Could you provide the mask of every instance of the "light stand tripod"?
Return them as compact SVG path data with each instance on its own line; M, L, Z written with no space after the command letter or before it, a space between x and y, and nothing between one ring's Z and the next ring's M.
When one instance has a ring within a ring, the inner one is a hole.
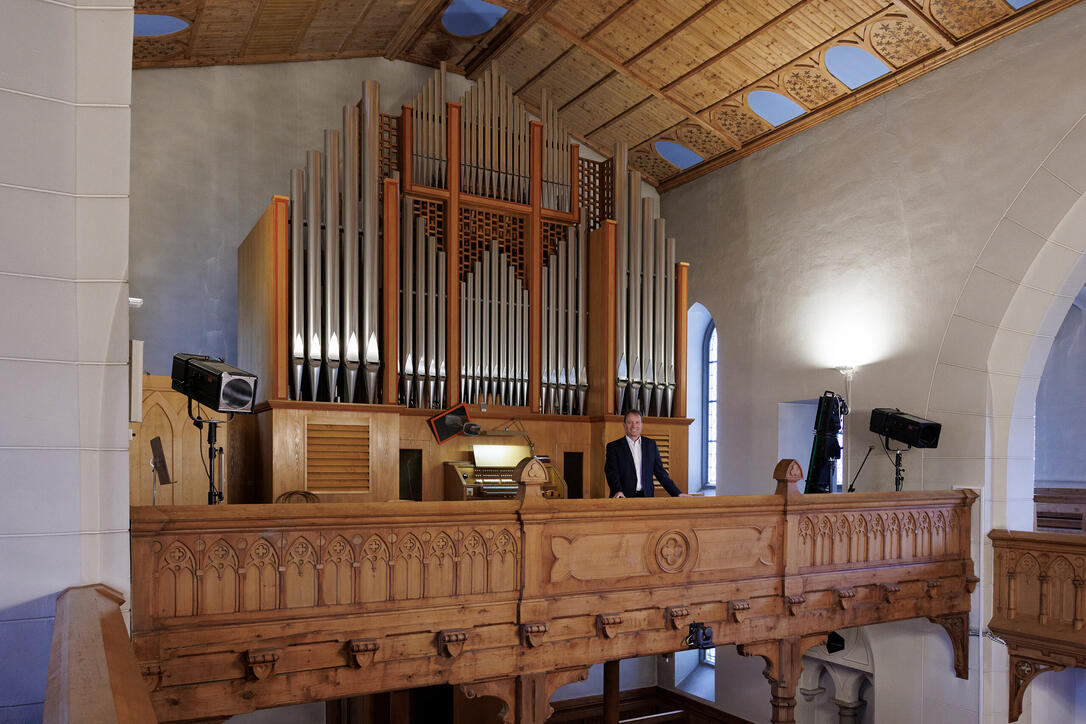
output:
M884 449L888 452L894 452L895 456L893 461L895 468L895 491L900 492L903 487L905 469L902 463L902 453L910 450L912 446L910 445L903 449L891 449L889 446L889 436L883 436Z
M209 466L208 471L209 484L208 505L215 505L223 500L223 485L225 466L225 453L223 448L217 446L217 425L229 422L233 419L233 413L228 413L227 420L216 420L197 417L193 412L193 399L189 396L188 403L188 414L197 429L202 429L205 423L207 427L208 455ZM220 458L219 486L216 486L215 462L216 457Z

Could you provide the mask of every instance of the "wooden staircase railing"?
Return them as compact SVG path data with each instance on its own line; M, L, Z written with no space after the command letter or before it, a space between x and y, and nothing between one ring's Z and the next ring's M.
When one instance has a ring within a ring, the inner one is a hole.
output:
M57 602L43 721L47 724L145 724L157 722L146 685L140 672L119 605L125 600L120 593L102 584L65 589L59 596Z
M1063 669L1069 666L1086 668L1086 590L1086 535L1026 532L995 529L988 534L993 543L995 575L993 597L994 612L988 628L1005 641L1009 652L1009 722L1017 721L1021 714L1023 697L1027 686L1036 676L1046 671Z
M518 471L522 491L517 501L132 508L133 640L160 721L229 716L253 709L444 683L458 684L468 696L497 696L508 704L506 722L543 722L551 695L559 686L584 677L591 664L681 650L693 621L713 627L716 645L739 644L743 653L766 658L776 722L791 722L801 654L835 629L924 616L943 625L954 643L956 673L967 677L967 617L975 579L970 554L970 508L976 496L969 491L802 496L795 483L803 476L794 460L778 464L776 495L622 500L559 500L542 498L538 489L545 472L537 461L525 461Z

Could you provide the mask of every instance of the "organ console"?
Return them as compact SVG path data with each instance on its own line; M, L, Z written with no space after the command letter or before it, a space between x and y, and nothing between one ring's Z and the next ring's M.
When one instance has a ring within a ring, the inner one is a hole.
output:
M514 474L517 464L531 453L527 446L475 444L471 452L472 461L448 461L444 463L444 500L511 499L517 498L518 484ZM542 496L550 498L567 498L567 486L560 472L547 456L538 456L547 473L547 482L541 486Z
M323 150L311 149L290 177L290 199L277 198L239 250L239 364L260 374L267 397L258 409L274 421L246 424L249 434L235 434L238 474L262 479L252 485L254 503L286 491L268 478L293 465L290 485L333 499L378 500L397 498L396 481L377 480L375 469L396 475L399 450L424 448L422 476L427 497L487 497L495 490L465 484L462 444L436 448L415 430L425 418L407 412L442 409L458 403L534 421L543 454L580 453L589 492L602 495L602 446L621 434L621 413L637 407L669 437L674 478L685 479L685 405L682 381L685 355L686 265L675 261L675 244L649 198L642 198L640 173L627 170L627 148L616 145L613 158L602 163L583 158L562 124L558 107L544 94L536 122L496 68L488 69L459 102L450 102L442 66L398 115L380 114L377 82L364 81L361 101L343 109L342 127L325 131ZM354 429L348 438L370 445L364 453L326 441L338 423ZM550 427L571 424L577 432L570 441ZM444 484L459 469L457 492Z

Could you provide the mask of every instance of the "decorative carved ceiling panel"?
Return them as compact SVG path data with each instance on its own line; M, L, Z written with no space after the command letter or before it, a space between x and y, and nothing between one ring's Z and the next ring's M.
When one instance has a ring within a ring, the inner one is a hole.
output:
M1016 11L1004 0L591 0L490 0L509 10L490 30L468 38L450 34L441 21L450 0L135 0L136 13L174 14L191 24L173 35L134 39L133 68L178 67L378 56L436 66L446 61L450 71L474 78L495 62L526 106L538 110L545 90L569 129L583 142L608 156L613 143L625 142L631 149L630 161L666 190L756 151L1080 1L1038 0ZM825 52L837 44L863 49L888 66L890 72L852 91L825 66ZM805 113L776 127L757 115L746 102L752 90L772 90L799 104ZM683 171L659 156L653 144L659 139L683 144L706 159Z

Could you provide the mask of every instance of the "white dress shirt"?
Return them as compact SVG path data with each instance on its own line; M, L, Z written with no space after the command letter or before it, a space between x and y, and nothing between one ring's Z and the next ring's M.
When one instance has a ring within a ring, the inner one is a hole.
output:
M635 440L626 435L626 440L630 448L631 454L633 458L636 475L636 491L642 491L642 451L641 438L640 436Z

